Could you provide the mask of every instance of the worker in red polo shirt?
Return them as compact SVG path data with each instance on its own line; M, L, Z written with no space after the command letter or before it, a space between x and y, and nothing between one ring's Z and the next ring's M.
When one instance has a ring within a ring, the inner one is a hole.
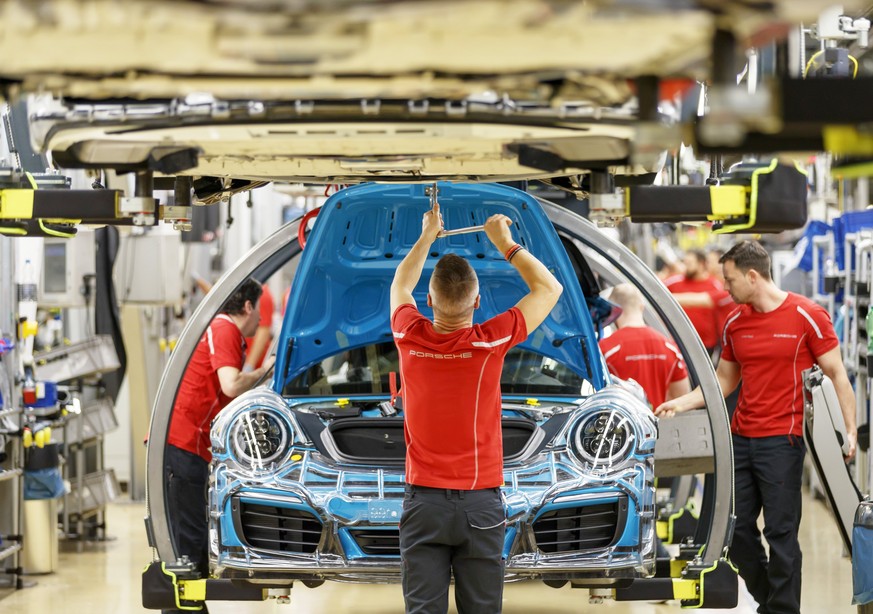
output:
M769 255L757 241L741 241L721 257L727 290L739 306L727 319L722 338L723 350L716 374L725 397L741 382L739 400L731 421L735 471L735 501L736 525L729 555L759 606L759 613L800 613L802 555L797 537L801 515L801 482L805 449L802 433L803 409L802 371L818 364L834 385L845 422L849 446L847 461L854 456L857 437L854 394L843 364L837 338L827 311L807 298L779 289L771 279ZM705 405L699 387L688 394L660 405L654 413L664 417ZM769 546L769 558L763 547L756 520L763 508L764 534Z
M706 266L706 255L701 250L689 250L684 258L685 273L664 279L664 283L684 310L708 352L712 354L719 344L719 335L716 300L724 294L722 284L708 273Z
M205 577L208 573L206 491L211 458L210 445L210 425L217 414L229 401L252 387L273 365L273 357L267 359L262 367L246 373L242 371L245 353L244 337L253 334L259 322L258 302L262 292L260 283L251 279L245 281L223 306L220 312L211 322L196 347L180 384L173 408L164 456L167 499L172 534L178 556L187 555Z
M390 291L391 325L400 358L406 444L406 489L400 526L403 589L407 613L445 613L448 608L448 589L453 572L458 612L501 613L504 574L502 556L505 527L505 513L500 488L503 482L500 379L504 357L510 348L524 340L549 314L564 289L546 267L511 238L511 221L506 215L492 215L483 226L489 239L518 272L531 290L513 308L480 324L473 324L473 314L480 301L477 275L467 260L447 253L437 262L429 283L428 303L433 309L434 321L427 320L417 309L412 293L419 280L430 248L443 226L438 204L424 215L421 235L398 267Z
M608 299L622 308L622 314L616 321L617 330L600 341L599 345L611 373L624 380L634 380L641 386L653 408L658 406L666 400L675 398L690 391L690 383L682 355L671 340L644 323L644 300L638 289L628 282L614 286Z

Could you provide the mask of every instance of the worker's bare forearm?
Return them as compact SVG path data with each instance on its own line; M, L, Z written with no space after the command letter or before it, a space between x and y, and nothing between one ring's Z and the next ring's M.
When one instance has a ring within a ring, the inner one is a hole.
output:
M682 307L698 307L711 308L715 306L711 295L704 292L695 292L691 293L674 293L673 297Z
M253 370L263 356L268 347L270 340L270 328L266 326L258 328L254 336L252 344L248 351L245 363L248 371Z
M393 286L411 293L419 282L432 242L422 235L416 242L411 249L398 266L395 273L392 285Z
M556 303L563 290L562 285L548 269L548 268L526 250L520 250L512 257L511 261L532 293L540 293L546 295L553 295Z
M263 366L248 372L239 371L236 377L226 386L222 381L222 392L229 397L234 398L249 390L267 373L267 366Z
M855 396L843 363L839 347L835 347L824 354L816 357L816 361L825 375L831 379L840 404L846 427L849 432L854 432L856 428L855 407Z
M705 407L705 403L701 388L698 386L690 392L671 400L670 402L675 413L682 413L691 410Z
M847 431L851 432L856 430L856 419L855 398L853 389L848 379L847 375L843 374L832 378L840 405Z

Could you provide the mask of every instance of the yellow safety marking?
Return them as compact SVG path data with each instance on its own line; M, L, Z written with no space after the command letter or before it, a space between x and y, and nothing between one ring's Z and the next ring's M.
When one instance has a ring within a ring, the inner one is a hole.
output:
M700 572L700 596L699 601L696 607L702 607L705 600L705 589L706 575L717 568L719 561L717 561L709 568ZM730 566L734 573L738 574L738 568L733 565L728 559L720 559L727 563Z
M72 232L65 232L48 228L44 224L44 220L39 218L38 223L40 228L46 235L55 237L64 238L72 238L76 236L76 233Z
M28 320L21 324L21 337L24 338L31 337L36 335L38 331L38 323L34 321Z
M0 235L19 236L25 236L28 232L24 229L20 228L14 228L0 227Z
M303 456L299 454L293 454L291 457L292 462L296 462L302 460Z
M348 398L340 398L336 400L336 405L340 407L344 407L349 406L350 402Z
M31 219L33 212L34 193L33 190L23 189L4 189L0 191L0 219Z
M526 400L526 404L530 406L539 406L540 402L535 398L529 398L527 399Z
M822 131L825 150L836 154L853 155L868 155L873 154L873 135L859 132L855 127L851 126L837 125L839 126L826 126Z
M673 593L674 599L681 600L697 600L700 594L700 588L699 581L695 579L674 578L672 581L673 585Z
M758 169L753 171L751 179L751 190L749 202L748 222L742 224L726 225L714 231L716 234L723 234L753 228L756 222L756 218L758 203L758 180L761 175L772 173L776 168L779 162L778 158L774 158L771 162L768 167Z
M748 209L747 201L748 191L746 186L725 185L727 186L710 186L710 197L712 214L706 217L710 220L715 220L747 215Z
M698 517L697 510L697 503L693 498L689 498L684 507L690 512L695 519L699 518Z
M855 179L873 176L873 159L865 161L843 166L832 170L832 175L839 179Z
M656 533L657 537L663 541L667 540L669 533L669 525L668 521L658 520L656 523Z
M196 579L194 580L179 580L179 588L180 598L183 599L193 601L205 601L206 595L206 579Z
M672 559L670 562L670 576L673 578L680 578L682 573L687 565L688 561L680 559Z

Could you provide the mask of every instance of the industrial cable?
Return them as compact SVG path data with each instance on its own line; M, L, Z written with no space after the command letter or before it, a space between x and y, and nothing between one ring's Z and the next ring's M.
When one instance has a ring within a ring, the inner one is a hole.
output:
M803 72L803 78L806 79L810 68L815 60L824 52L821 50L812 55L807 62ZM852 61L854 68L852 78L857 78L859 67L857 59L851 55L846 56Z

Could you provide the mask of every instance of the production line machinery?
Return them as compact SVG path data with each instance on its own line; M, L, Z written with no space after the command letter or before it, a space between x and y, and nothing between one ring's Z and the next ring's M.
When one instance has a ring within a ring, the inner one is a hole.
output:
M733 462L727 418L712 364L685 314L647 266L622 245L606 237L592 223L559 206L539 200L563 240L582 248L594 272L609 283L631 282L639 287L665 327L683 348L695 381L702 386L708 409L690 413L663 424L662 433L655 451L657 475L679 475L683 473L710 474L705 484L702 508L694 536L681 545L680 559L659 561L657 577L622 582L619 586L593 590L592 599L614 598L618 600L675 599L702 607L731 607L736 602L737 576L725 559L733 528ZM266 279L301 252L296 233L300 220L288 224L254 248L220 279L209 296L192 315L169 362L155 402L148 454L148 534L158 556L144 579L144 601L152 607L163 607L169 597L189 599L195 604L205 599L266 599L268 590L227 580L195 578L184 561L179 561L170 535L162 473L162 461L173 400L189 356L202 331L224 300L247 278Z

